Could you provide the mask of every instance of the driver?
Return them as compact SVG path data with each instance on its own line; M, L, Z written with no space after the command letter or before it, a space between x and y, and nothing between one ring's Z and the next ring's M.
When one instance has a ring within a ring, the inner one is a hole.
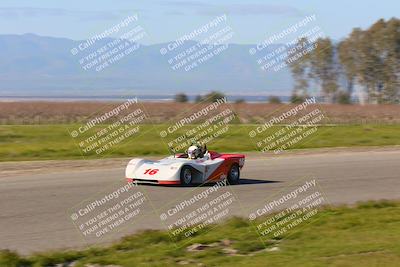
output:
M188 148L187 153L189 159L194 159L203 158L208 151L206 145L202 146L204 147L200 147L197 145L193 145Z
M196 159L201 157L201 150L197 145L193 145L189 147L187 151L188 157L190 159Z

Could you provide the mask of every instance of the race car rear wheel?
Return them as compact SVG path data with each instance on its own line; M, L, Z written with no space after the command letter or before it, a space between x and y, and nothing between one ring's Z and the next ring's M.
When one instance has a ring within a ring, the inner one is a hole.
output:
M191 185L192 181L192 170L190 166L183 166L181 170L180 178L182 186L187 186Z
M240 169L238 165L237 164L233 164L230 169L227 177L229 184L238 184L240 181Z

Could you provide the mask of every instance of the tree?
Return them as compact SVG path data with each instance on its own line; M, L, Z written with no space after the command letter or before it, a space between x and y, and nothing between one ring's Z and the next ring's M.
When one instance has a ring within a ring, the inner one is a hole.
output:
M197 95L195 98L195 102L198 103L203 101L203 97L201 95Z
M296 98L298 97L303 99L306 94L307 96L308 80L308 76L309 64L308 57L306 52L310 45L310 44L307 38L302 38L297 41L297 44L289 49L288 54L286 61L287 65L289 66L293 76L295 84L293 90L293 97Z
M338 44L338 55L341 69L339 69L343 72L346 79L346 88L347 94L352 95L356 76L357 74L357 69L356 65L358 60L354 49L355 45L352 39L348 38L348 39L344 40Z
M326 102L333 102L335 98L335 95L338 89L337 79L338 79L337 65L336 65L334 56L335 52L334 46L329 38L321 38L316 41L314 45L314 49L310 53L309 59L310 63L310 71L309 76L321 87L321 92L325 98Z
M305 101L307 97L308 96L303 95L305 96L301 95L297 95L293 93L291 96L290 101L291 103L296 104L302 103L305 102Z
M353 91L353 88L356 83L363 86L367 88L368 81L371 80L368 76L368 73L372 71L368 67L370 63L367 63L367 57L363 54L370 49L366 47L365 38L365 32L358 28L354 28L348 38L339 43L338 47L339 61L343 72L346 79L347 87L347 91L350 95ZM360 103L364 103L366 99L360 98Z
M222 93L217 91L213 91L209 93L202 97L201 96L201 101L210 102L215 102L221 99L224 99L225 97L226 96Z
M175 102L181 103L185 103L188 102L188 98L186 94L182 93L178 93L180 94L176 94L175 97Z
M351 97L349 93L348 92L340 91L339 91L336 97L336 102L340 104L351 104Z
M268 101L269 103L274 104L280 104L281 102L280 98L276 96L269 96Z
M347 77L347 79L362 86L368 97L368 102L373 103L395 103L399 101L399 76L400 70L399 66L400 52L399 46L400 40L400 21L397 19L392 19L386 22L382 19L376 22L368 30L354 29L348 38L341 42L339 49L339 58Z
M398 103L400 100L399 90L400 78L400 20L393 18L386 22L386 23L380 38L382 38L381 47L382 50L380 56L384 64L383 65L384 79L382 86L383 88L381 97L379 102L388 103Z
M365 30L355 28L349 36L336 45L328 38L320 38L311 44L307 38L299 39L295 47L289 48L286 61L290 68L294 81L292 101L297 101L306 95L310 83L318 85L321 94L330 102L338 101L345 102L350 101L355 87L362 88L363 93L360 102L364 104L366 94L368 103L400 103L400 19L393 18L387 21L380 19ZM345 89L339 87L339 79L346 82Z
M382 89L382 82L385 78L383 68L383 60L380 49L381 51L382 40L379 40L384 26L384 20L379 20L367 30L362 33L362 38L358 44L358 49L359 55L362 60L360 65L359 74L361 83L366 87L368 95L369 102L374 103L378 103Z

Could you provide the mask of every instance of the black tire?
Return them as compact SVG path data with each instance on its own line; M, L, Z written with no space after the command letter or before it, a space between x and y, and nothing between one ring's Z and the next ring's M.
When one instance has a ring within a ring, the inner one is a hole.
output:
M240 169L238 164L233 164L230 169L227 176L228 183L233 185L235 184L239 184L240 182Z
M192 172L192 168L189 166L183 166L180 173L180 177L181 185L186 186L191 186L192 184L192 177L193 179Z

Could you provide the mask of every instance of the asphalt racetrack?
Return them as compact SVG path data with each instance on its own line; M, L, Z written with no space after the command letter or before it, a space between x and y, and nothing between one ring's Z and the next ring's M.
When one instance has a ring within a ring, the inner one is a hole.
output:
M161 207L167 207L172 200L186 198L199 190L204 190L210 186L199 188L190 188L143 185L138 187L144 190L151 203L153 210L149 207L139 221L131 222L110 237L90 241L84 238L71 219L71 209L83 201L111 191L125 184L123 162L118 167L97 169L93 167L87 169L69 168L55 172L10 174L0 177L0 249L11 249L23 253L64 248L79 248L94 243L104 244L142 229L164 229L160 219ZM313 179L317 181L325 196L331 204L345 203L350 204L363 200L400 199L400 150L393 149L386 151L367 151L355 152L347 151L327 153L314 153L302 155L287 155L275 157L264 155L249 156L241 175L243 180L241 184L221 189L233 191L239 202L230 208L229 216L236 215L247 217L253 205L286 189L291 184ZM25 167L21 162L21 169Z

